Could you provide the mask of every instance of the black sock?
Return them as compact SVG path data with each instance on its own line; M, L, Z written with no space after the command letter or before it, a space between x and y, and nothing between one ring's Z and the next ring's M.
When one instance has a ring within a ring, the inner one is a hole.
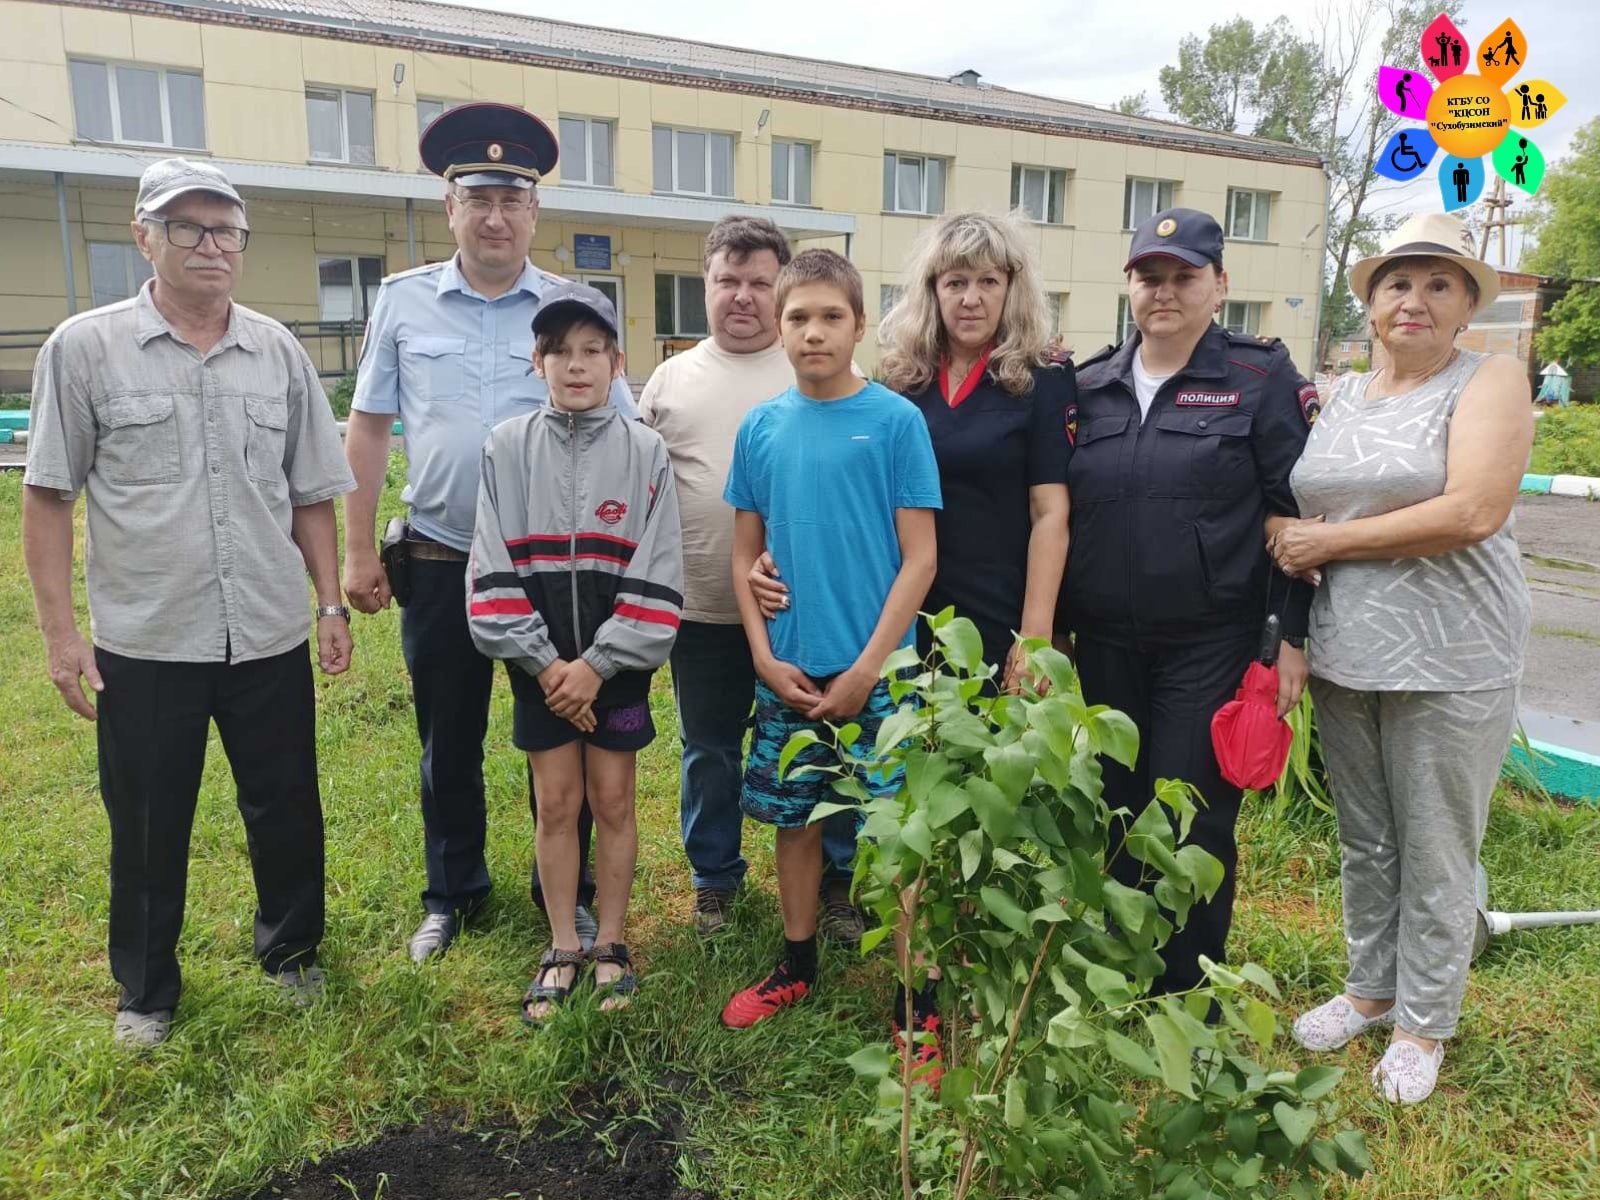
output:
M937 996L938 979L931 979L926 981L922 987L912 994L911 1003L913 1024L920 1027L928 1017L938 1017ZM896 983L893 1004L892 1019L897 1025L905 1021L906 1001L906 994L903 984Z
M817 973L817 944L816 935L798 941L785 938L785 952L783 961L792 976L809 984L815 984Z

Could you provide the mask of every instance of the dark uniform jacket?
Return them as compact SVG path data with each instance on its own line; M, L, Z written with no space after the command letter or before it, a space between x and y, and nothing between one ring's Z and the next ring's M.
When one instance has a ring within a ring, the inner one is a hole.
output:
M1233 334L1213 325L1198 343L1188 364L1161 386L1142 425L1131 370L1140 335L1091 358L1077 369L1077 408L1067 416L1074 447L1068 474L1072 538L1057 624L1083 636L1132 645L1259 634L1270 598L1287 635L1304 636L1311 589L1277 573L1264 549L1266 515L1298 515L1289 480L1318 409L1315 388L1298 373L1281 341Z

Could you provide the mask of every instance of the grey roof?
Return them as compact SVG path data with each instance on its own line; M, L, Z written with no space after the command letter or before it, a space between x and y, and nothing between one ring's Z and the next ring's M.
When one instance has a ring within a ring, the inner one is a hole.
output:
M943 77L804 58L416 0L68 0L81 5L161 13L193 20L216 20L385 42L424 42L447 51L707 87L1028 129L1068 136L1129 142L1315 166L1321 162L1316 151L1258 138L1200 130L1172 122L1127 116L1093 106L984 84L962 84Z

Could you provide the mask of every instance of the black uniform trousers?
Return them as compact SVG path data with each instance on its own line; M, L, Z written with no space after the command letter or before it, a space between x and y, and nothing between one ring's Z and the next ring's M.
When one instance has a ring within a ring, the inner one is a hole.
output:
M1205 980L1197 960L1201 954L1224 963L1235 892L1237 857L1235 826L1243 793L1223 778L1211 743L1211 719L1220 706L1233 698L1259 639L1248 634L1216 640L1128 647L1099 641L1080 633L1076 639L1076 660L1085 699L1090 705L1106 704L1125 713L1136 723L1140 736L1139 757L1134 771L1103 759L1104 798L1111 808L1126 807L1135 819L1153 799L1155 780L1163 778L1181 779L1195 786L1203 797L1189 839L1222 862L1225 878L1213 900L1192 906L1186 924L1175 932L1161 953L1167 967L1155 990L1170 993L1190 989ZM1122 854L1109 864L1112 875L1126 886L1140 887L1144 863Z
M308 647L303 643L284 654L243 663L185 663L131 658L96 648L96 661L106 687L98 698L97 740L101 791L111 826L109 955L112 974L122 988L118 1008L146 1012L175 1009L182 985L176 950L184 916L189 846L211 721L215 721L235 781L237 805L244 820L257 897L253 951L267 972L313 966L324 929L324 840L316 762L314 697Z
M470 916L488 895L491 885L485 858L486 814L483 756L495 662L481 654L472 641L467 624L465 563L413 558L411 565L413 594L401 612L402 650L412 681L416 723L421 744L420 795L424 827L427 886L421 897L426 911ZM595 884L588 866L593 821L586 802L578 822L582 869L577 903L592 904ZM531 890L535 904L544 908L536 860L532 867ZM530 775L529 804L537 820Z

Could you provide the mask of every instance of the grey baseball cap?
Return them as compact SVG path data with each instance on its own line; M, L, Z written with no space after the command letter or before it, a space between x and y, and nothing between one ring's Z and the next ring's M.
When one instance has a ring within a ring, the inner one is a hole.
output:
M168 158L151 164L142 174L135 207L135 216L159 211L178 196L197 191L209 192L226 198L245 208L245 202L223 173L212 165L179 158Z
M555 317L565 312L578 313L598 321L614 336L618 336L618 321L613 303L597 289L579 282L564 281L542 295L532 321L533 332L537 335L543 331Z

